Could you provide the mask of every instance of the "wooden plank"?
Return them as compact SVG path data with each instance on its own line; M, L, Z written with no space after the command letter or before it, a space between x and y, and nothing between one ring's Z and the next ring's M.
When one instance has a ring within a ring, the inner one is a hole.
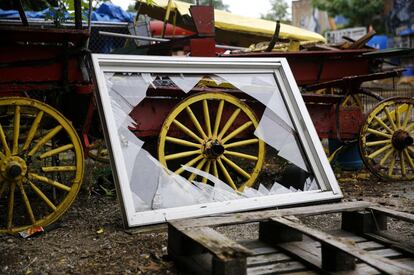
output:
M410 258L403 258L401 259L395 259L395 261L405 264L405 265L409 266L414 269L414 259Z
M171 258L179 262L183 267L194 268L193 262L195 257L205 257L201 254L211 253L213 257L208 265L213 274L233 275L246 274L246 256L252 254L248 249L247 249L211 228L205 227L183 229L181 230L169 223L168 232L168 253ZM185 259L188 257L192 259L189 260ZM188 271L193 271L193 269L189 269Z
M364 242L368 241L368 239L358 235L356 235L350 232L344 230L338 229L339 230L334 230L327 232L335 236L340 237L346 238L351 240L355 242L355 243Z
M247 240L239 241L238 243L240 244L251 251L252 252L252 256L263 255L270 254L279 253L280 251L273 247L257 239L255 240Z
M410 256L414 256L414 241L401 238L397 238L399 237L394 234L391 234L385 231L378 231L380 232L371 233L367 233L363 235L370 239L371 239L390 246L406 253L410 255Z
M268 219L272 217L277 217L294 215L298 216L309 215L317 215L353 211L362 210L372 205L370 202L358 201L356 202L349 202L318 205L275 210L267 210L230 214L225 214L213 216L194 219L189 219L170 222L175 226L181 228L191 227L216 226L232 225L235 224L256 222Z
M297 261L290 261L288 262L283 262L260 266L248 268L247 270L247 274L257 275L266 274L284 273L287 272L304 271L308 269L301 263Z
M375 31L371 31L360 38L353 43L349 46L349 49L359 49L364 47L365 45L376 33Z
M272 218L271 220L276 223L282 224L291 228L292 231L300 232L313 238L314 238L322 243L329 245L350 255L360 260L377 269L382 272L390 274L412 274L413 270L408 267L396 262L394 262L386 258L375 255L370 254L363 250L356 247L355 244L351 243L345 239L338 237L332 235L321 231L316 230L299 223L293 222L285 218L278 217L276 218Z
M181 232L191 239L199 244L221 260L226 261L234 258L245 257L253 253L247 249L236 242L230 239L211 228L207 227L201 227L199 228L181 230Z
M414 223L414 214L412 214L404 212L396 211L394 210L381 207L372 206L368 208L374 211L374 213L378 214L382 214L387 216L411 223Z
M259 265L268 264L276 262L292 260L292 258L283 253L275 253L271 254L267 254L263 255L253 256L247 258L247 266L250 267L256 266Z
M373 250L383 249L384 247L383 245L377 242L372 241L369 241L365 242L355 243L356 247L363 249L368 251Z
M386 248L382 249L376 250L371 250L368 252L382 257L389 258L401 257L403 254L396 250L391 248Z
M309 266L317 270L318 270L319 274L324 272L322 268L321 256L321 252L313 243L308 243L308 245L304 245L300 242L292 242L290 243L279 244L278 247L282 249L290 255L298 257L304 262L304 264ZM373 274L378 274L377 270L364 263L357 263L355 269L356 270L351 270L344 272L345 271L335 272L330 272L333 274L345 274L349 275L356 274L362 274L366 275Z

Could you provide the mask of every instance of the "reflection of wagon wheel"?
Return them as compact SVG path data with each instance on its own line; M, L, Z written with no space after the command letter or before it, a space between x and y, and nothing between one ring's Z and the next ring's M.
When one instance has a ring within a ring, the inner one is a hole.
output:
M84 170L83 153L79 138L70 122L54 108L35 100L26 98L1 98L0 103L0 141L1 145L0 156L0 233L15 233L33 226L45 226L57 220L68 208L75 198L79 190Z
M109 155L108 150L106 146L105 141L102 139L98 139L100 140L97 140L90 146L88 154L93 160L98 161L104 163L109 163Z
M414 135L414 115L413 113L414 99L406 98L390 98L379 103L368 116L367 120L361 129L360 136L360 147L361 155L367 167L375 174L383 179L396 180L414 180L414 145L413 141Z
M187 98L172 111L163 124L160 135L158 153L160 162L169 169L186 177L190 181L201 179L202 183L207 183L210 174L224 181L234 189L243 190L244 186L252 186L260 171L263 164L265 152L265 145L263 141L251 135L258 124L253 111L245 104L233 96L222 93L203 93ZM202 175L186 171L185 167L193 167L206 173ZM236 141L232 140L241 136L247 137ZM184 121L191 121L188 126L184 125Z

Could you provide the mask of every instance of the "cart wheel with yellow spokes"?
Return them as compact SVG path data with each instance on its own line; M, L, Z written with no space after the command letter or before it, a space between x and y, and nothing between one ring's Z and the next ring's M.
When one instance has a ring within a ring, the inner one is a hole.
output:
M83 152L79 137L70 122L59 112L47 104L28 98L11 97L0 99L0 229L0 233L16 233L34 226L45 226L57 220L69 207L74 200L80 188L84 170Z
M158 148L158 156L161 163L169 170L186 178L191 182L195 181L206 183L211 180L211 176L221 180L236 190L242 190L246 186L252 186L259 174L265 157L265 145L263 141L252 134L258 126L258 122L252 110L237 98L228 94L217 92L215 93L202 93L187 98L177 105L168 116L163 125L160 134ZM187 170L187 166L197 169ZM200 170L204 173L196 173Z
M414 111L414 99L410 98L390 98L377 104L368 116L365 123L361 128L360 135L360 151L364 162L371 172L383 179L388 180L414 180Z

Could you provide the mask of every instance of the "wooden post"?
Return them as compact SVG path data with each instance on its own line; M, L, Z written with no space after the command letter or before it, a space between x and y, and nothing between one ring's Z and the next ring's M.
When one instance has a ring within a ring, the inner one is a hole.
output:
M377 214L372 213L374 212L368 211L356 211L352 212L342 212L342 229L356 234L360 234L374 232L388 229L387 228L387 219L385 215Z
M335 247L323 242L321 244L322 266L323 269L329 271L344 271L351 270L355 269L356 264L355 262L356 258L340 250Z
M81 0L73 0L74 2L75 20L75 28L78 29L82 29L82 11Z
M299 231L293 230L289 227L283 224L272 221L265 221L259 223L259 239L262 241L273 245L281 243L297 241L302 241L302 235Z
M247 262L245 257L238 257L234 258L224 261L214 256L212 262L212 274L217 275L245 275L247 271Z

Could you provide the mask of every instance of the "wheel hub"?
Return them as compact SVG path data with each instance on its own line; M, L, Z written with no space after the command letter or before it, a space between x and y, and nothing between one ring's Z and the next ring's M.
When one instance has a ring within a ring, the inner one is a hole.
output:
M27 171L27 166L25 161L21 158L17 156L11 156L6 158L1 162L0 167L0 172L1 176L10 180L18 180L25 176Z
M398 130L393 134L392 139L392 143L395 149L396 148L398 150L403 150L409 146L413 145L414 141L413 137L411 137L409 133L403 130Z
M204 153L208 158L215 159L217 158L224 153L224 146L217 140L210 140L206 142L204 150Z

